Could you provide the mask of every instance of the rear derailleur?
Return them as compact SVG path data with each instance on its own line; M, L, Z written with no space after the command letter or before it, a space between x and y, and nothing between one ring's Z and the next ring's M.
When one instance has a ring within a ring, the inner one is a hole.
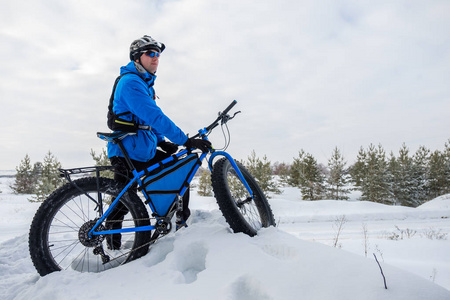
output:
M98 244L93 250L93 254L96 255L100 255L102 260L102 263L105 264L109 262L110 261L110 257L109 256L105 254L102 244Z

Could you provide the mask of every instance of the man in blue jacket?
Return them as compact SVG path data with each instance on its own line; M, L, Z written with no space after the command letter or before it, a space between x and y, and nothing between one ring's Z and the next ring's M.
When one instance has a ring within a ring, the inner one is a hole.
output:
M165 48L164 44L157 41L150 36L146 35L141 38L133 41L130 47L130 61L126 66L122 66L120 72L122 76L116 86L112 110L117 123L130 123L144 129L138 129L135 135L128 136L122 140L124 146L135 168L139 171L145 169L169 156L177 151L179 145L184 145L189 148L197 148L205 152L211 147L210 142L202 139L189 139L183 131L169 118L163 112L156 103L156 95L153 87L155 80L160 57ZM125 183L133 176L117 144L108 143L108 156L112 164L116 169L115 179ZM107 239L109 249L119 249L121 245L121 234L115 234ZM122 220L128 209L121 205L107 218L111 220ZM183 197L183 215L181 219L185 222L190 214L188 206L189 198L189 190ZM121 222L112 222L111 229L121 228ZM158 145L161 150L157 149Z

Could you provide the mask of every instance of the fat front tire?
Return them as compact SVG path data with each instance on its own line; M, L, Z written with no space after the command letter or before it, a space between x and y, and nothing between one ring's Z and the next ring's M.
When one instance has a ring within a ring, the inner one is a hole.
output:
M120 265L145 255L148 251L151 231L122 233L119 237L119 246L112 247L112 235L95 235L91 237L87 234L96 222L107 209L112 200L116 198L125 186L111 179L99 178L80 178L74 181L75 185L68 183L54 192L41 204L34 217L30 228L29 239L29 251L34 265L41 276L60 270L71 269L81 272L100 272ZM122 228L150 225L148 213L140 198L133 192L127 192L122 196L120 205L128 210L125 215L117 220L109 220L98 226L99 230L106 230L111 225L118 221L122 222Z
M274 226L275 224L273 213L267 200L263 192L247 169L240 163L235 161L238 167L253 193L253 199L249 194L244 185L239 179L234 169L229 160L225 158L221 158L214 165L211 176L213 191L220 209L227 222L235 233L240 232L244 233L250 236L256 235L258 230L264 227Z

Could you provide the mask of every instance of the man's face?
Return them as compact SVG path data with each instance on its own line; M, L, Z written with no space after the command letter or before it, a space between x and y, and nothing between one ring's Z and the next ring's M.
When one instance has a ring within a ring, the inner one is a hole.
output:
M159 57L160 53L158 51L154 50L149 50L149 51L141 55L141 63L144 68L150 73L155 74L157 70L159 63ZM153 57L150 56L154 55L153 56Z

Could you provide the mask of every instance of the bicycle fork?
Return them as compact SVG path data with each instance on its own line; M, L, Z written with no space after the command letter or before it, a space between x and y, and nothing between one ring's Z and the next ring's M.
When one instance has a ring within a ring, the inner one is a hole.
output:
M239 168L232 157L227 152L221 151L216 151L212 153L210 158L209 159L209 167L212 172L212 162L215 157L220 155L226 157L232 166L236 173L236 174L245 187L249 193L250 194L250 198L253 199L253 192L247 182Z

